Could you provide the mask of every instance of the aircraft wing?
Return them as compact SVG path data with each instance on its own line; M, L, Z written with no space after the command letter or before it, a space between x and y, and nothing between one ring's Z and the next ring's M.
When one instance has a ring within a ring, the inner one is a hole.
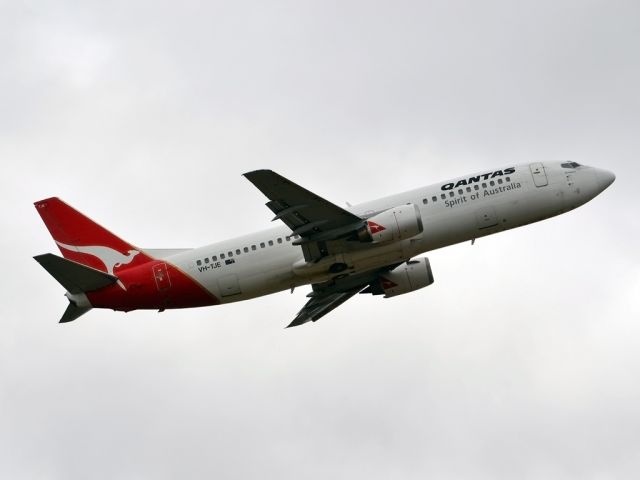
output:
M339 292L326 294L322 294L312 297L298 313L294 320L287 326L287 328L301 325L310 321L316 321L336 308L358 293L365 287L357 288L344 292Z
M315 242L340 239L350 235L356 230L364 225L364 219L330 202L274 172L270 170L257 170L243 174L246 178L256 186L269 200L266 204L275 214L274 220L282 220L292 231L292 235L298 235L302 238L297 240L293 244L303 245Z
M336 308L358 293L372 293L366 288L376 281L381 273L395 268L400 264L394 264L372 271L337 279L322 283L317 283L312 285L313 291L307 296L311 298L298 313L294 320L286 328L301 325L310 321L316 321Z

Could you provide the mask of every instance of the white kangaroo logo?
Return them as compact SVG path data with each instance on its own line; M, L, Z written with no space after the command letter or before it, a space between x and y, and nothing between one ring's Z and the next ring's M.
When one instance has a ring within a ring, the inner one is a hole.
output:
M75 246L56 241L59 246L67 250L91 255L96 257L104 264L107 271L110 275L114 275L114 269L123 265L130 264L133 260L140 252L133 249L129 250L126 255L121 253L114 249L103 246ZM118 279L117 283L122 289L126 290L123 284Z

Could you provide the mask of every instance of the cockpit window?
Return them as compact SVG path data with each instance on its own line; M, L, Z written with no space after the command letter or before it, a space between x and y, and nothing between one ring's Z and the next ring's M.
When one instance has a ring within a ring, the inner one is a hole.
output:
M561 167L566 168L576 168L581 166L581 165L575 162L567 162L561 164Z

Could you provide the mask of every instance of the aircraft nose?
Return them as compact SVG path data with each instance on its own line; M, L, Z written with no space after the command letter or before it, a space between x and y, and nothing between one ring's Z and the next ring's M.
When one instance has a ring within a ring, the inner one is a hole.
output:
M601 191L603 191L611 185L614 181L616 177L614 173L606 170L600 169L596 169L595 176Z

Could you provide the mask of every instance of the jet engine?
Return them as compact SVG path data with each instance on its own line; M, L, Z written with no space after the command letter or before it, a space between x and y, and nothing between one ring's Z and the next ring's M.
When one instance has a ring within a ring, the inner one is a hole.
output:
M364 227L358 231L358 239L363 242L384 243L393 242L410 238L415 236L423 231L423 225L419 209L415 204L405 204L382 212L367 219Z
M373 283L361 293L370 293L374 295L380 295L384 294L384 298L388 298L407 293L420 289L432 284L434 280L429 260L425 256L402 264L391 271L380 275L376 282Z

